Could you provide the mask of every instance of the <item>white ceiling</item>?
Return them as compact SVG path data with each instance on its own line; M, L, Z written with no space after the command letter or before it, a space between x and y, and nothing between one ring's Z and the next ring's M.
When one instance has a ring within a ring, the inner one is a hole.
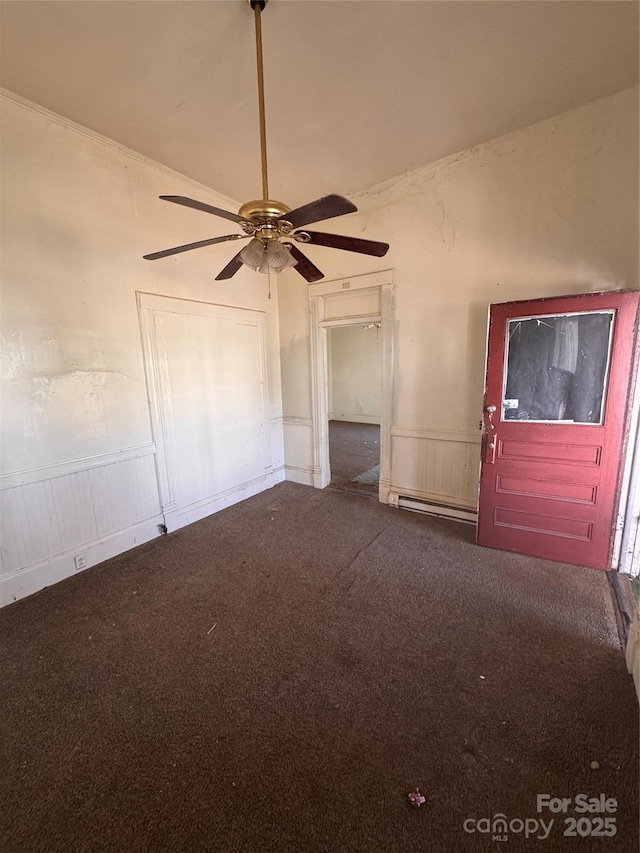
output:
M332 191L349 194L437 159L638 83L638 3L589 0L510 2L404 2L272 0L263 14L270 194L293 207ZM1 2L0 81L3 87L101 133L240 201L261 196L253 14L246 0L87 2Z

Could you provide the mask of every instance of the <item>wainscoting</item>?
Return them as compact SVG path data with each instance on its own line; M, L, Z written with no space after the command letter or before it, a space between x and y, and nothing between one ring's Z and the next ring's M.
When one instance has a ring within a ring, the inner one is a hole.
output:
M0 476L1 553L0 607L73 574L80 568L87 568L161 534L158 526L162 523L155 464L155 443L98 456Z
M0 476L1 545L0 606L6 605L160 535L165 524L170 532L269 488L285 478L282 417L269 418L269 391L267 383L264 312L139 293L154 442L124 450ZM311 423L304 428L310 448ZM297 456L292 464L304 465Z
M433 503L476 511L480 460L480 433L430 430L414 430L393 426L392 434L390 503L397 505L399 496L406 496Z
M465 517L476 517L480 459L480 433L469 432L410 429L394 426L391 431L391 483L388 503L398 507L400 497L404 496L446 507L458 508L465 511ZM313 428L311 419L287 417L283 419L285 447L285 464L286 480L313 486Z
M285 479L294 482L306 485L313 486L314 479L313 464L313 423L311 418L283 417L285 460Z

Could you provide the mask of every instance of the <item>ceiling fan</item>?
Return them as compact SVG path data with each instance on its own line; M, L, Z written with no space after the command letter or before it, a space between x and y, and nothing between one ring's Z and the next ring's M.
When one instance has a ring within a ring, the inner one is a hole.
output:
M307 225L358 211L354 204L340 195L331 194L292 210L285 204L269 199L268 185L261 14L269 0L247 0L254 12L257 62L263 199L244 203L236 214L184 196L163 195L160 199L212 214L235 222L244 233L211 238L144 255L146 260L154 260L223 242L252 238L250 242L232 258L217 276L216 280L230 279L244 264L261 273L279 272L292 266L308 282L316 282L324 275L295 244L306 243L380 257L385 256L390 246L386 243L302 229Z

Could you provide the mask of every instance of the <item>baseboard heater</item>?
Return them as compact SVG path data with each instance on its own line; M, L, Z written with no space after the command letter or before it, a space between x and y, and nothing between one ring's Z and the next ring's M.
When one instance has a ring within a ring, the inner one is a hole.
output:
M477 520L477 515L476 511L445 504L437 503L413 497L398 495L396 505L400 508L432 515L456 520L475 525Z

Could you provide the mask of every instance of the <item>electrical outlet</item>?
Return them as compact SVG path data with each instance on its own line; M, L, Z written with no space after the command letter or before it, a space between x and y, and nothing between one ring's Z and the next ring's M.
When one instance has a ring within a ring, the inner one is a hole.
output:
M75 565L76 570L81 570L87 568L86 558L84 554L79 554L81 555L76 555L74 559Z

